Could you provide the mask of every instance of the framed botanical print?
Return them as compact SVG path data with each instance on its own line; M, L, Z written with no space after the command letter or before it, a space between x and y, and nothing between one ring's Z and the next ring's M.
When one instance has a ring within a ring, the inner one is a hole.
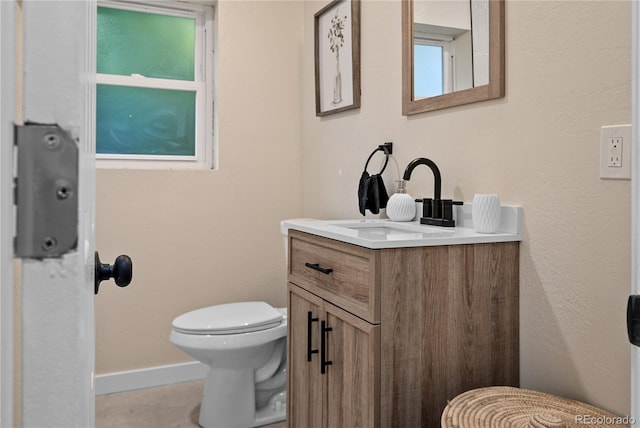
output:
M315 23L315 78L316 116L323 116L360 107L360 0L334 0L314 15Z

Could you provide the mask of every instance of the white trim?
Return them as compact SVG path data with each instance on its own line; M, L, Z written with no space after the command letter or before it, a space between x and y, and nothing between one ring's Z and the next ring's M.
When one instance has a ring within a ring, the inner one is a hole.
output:
M168 160L164 159L160 160L142 159L138 157L134 159L118 159L114 157L109 158L100 158L96 159L96 168L101 169L125 169L148 170L174 170L191 170L196 169L200 170L207 169L212 169L210 165L207 165L203 162L183 160Z
M206 375L208 367L202 363L196 361L192 362L146 368L128 371L116 372L98 375L95 377L96 395L101 395L160 386L190 381L204 379Z
M111 154L97 154L96 157L98 159L107 159L124 160L151 161L165 160L170 161L182 161L197 162L197 157L192 155L179 156L175 155L143 155Z
M13 419L13 385L14 381L13 370L13 288L14 284L13 261L13 248L12 243L14 232L13 185L13 135L12 124L15 120L15 24L16 15L14 2L8 2L0 1L0 50L2 54L0 58L0 345L0 426L5 427L14 426Z
M165 79L148 77L141 75L133 75L129 76L97 73L96 78L96 83L106 85L134 87L188 91L198 92L204 89L205 83L201 81L170 79Z
M189 1L184 1L178 0L161 2L161 6L154 6L151 1L108 0L97 0L97 7L108 7L143 12L156 13L181 17L193 18L195 14L204 12L211 6L208 4L199 4Z

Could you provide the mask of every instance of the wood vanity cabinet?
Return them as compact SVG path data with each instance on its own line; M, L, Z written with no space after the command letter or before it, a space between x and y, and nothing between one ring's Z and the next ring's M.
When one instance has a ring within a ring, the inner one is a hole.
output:
M490 385L519 386L518 311L519 242L510 242L382 249L370 249L294 230L289 230L288 291L288 365L287 424L289 428L345 428L358 427L439 428L441 414L448 401L463 391Z

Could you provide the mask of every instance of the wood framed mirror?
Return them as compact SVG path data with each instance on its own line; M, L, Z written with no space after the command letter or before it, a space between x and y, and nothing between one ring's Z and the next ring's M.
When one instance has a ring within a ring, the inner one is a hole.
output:
M405 116L488 100L504 97L505 89L505 0L402 0L402 109Z

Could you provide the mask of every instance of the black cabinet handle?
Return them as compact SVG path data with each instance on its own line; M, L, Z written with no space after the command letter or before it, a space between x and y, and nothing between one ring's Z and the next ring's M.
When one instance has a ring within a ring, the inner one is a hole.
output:
M333 269L329 268L324 268L319 265L320 264L314 263L316 264L308 263L309 262L305 263L305 266L312 269L328 275L329 274L333 272Z
M628 338L631 344L636 346L640 346L640 295L630 295L628 299L627 310L627 328Z
M311 311L308 311L308 317L307 322L308 320L307 331L307 358L308 362L312 362L312 354L317 354L319 350L315 349L316 350L312 349L312 322L316 322L320 319L316 317L314 318Z
M325 367L331 365L332 361L327 360L326 355L326 334L331 331L332 331L332 327L326 327L326 322L321 320L321 374L325 374L326 370Z

